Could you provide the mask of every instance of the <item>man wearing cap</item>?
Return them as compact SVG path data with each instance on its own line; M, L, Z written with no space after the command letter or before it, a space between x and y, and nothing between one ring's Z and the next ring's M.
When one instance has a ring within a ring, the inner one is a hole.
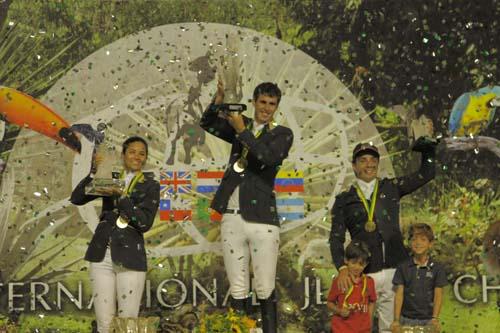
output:
M277 305L275 289L276 266L279 251L280 225L277 212L274 185L276 174L287 156L293 142L293 134L291 130L274 122L274 115L277 110L281 97L281 91L276 84L268 82L261 83L254 90L252 103L255 110L253 120L236 112L226 113L219 111L224 99L223 81L219 81L217 93L213 102L202 115L200 126L208 132L231 144L231 154L220 185L211 204L211 208L223 215L221 225L221 234L224 263L230 285L231 305L235 310L246 311L251 305L249 264L251 259L255 283L254 287L261 307L262 317L262 326L264 333L277 333Z
M345 232L349 232L351 239L361 240L369 246L371 257L365 272L374 279L377 295L376 311L378 315L379 325L379 332L390 332L390 326L393 320L394 296L392 281L396 266L402 261L409 257L404 245L399 223L399 205L401 197L413 192L435 177L435 165L434 160L436 143L425 138L421 137L415 143L413 150L421 152L421 167L416 173L401 177L390 179L385 178L381 179L377 178L380 154L376 146L368 143L360 143L353 149L352 164L356 179L350 189L337 195L332 210L332 224L329 242L333 261L337 269L340 288L347 291L353 282L344 264L344 252Z

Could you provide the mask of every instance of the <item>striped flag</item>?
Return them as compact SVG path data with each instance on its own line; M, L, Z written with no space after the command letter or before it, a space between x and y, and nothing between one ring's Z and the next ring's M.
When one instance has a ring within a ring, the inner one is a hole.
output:
M160 204L159 208L160 218L161 221L177 221L192 220L192 209L178 209L181 208L185 208L186 204L183 202L186 200L169 198L170 199L160 199Z
M304 198L277 198L276 200L278 213L280 220L284 221L297 220L304 218Z
M198 171L197 174L197 178L196 191L199 193L215 193L219 185L224 174L224 171Z
M280 170L277 174L275 181L275 191L279 193L304 192L304 180L303 171L295 170Z
M304 190L304 180L303 171L297 170L280 170L277 175L275 181L275 190L277 193L277 197L276 201L278 214L281 221L285 221L298 220L304 218L305 213L304 206L304 200L303 196Z
M211 195L215 193L219 186L222 178L224 174L224 171L201 171L197 172L196 192L211 196ZM201 220L221 221L222 215L210 209L208 200L204 199L199 199L196 204L196 208L197 214Z

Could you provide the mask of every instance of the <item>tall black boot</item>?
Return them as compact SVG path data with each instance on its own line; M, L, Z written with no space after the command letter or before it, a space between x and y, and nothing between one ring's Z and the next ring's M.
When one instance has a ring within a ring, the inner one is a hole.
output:
M247 310L247 298L241 299L236 299L231 296L230 297L230 307L236 312L243 313L241 314L246 314Z
M264 333L277 333L277 303L275 291L273 291L270 296L266 299L259 299L261 309L262 319L262 328Z

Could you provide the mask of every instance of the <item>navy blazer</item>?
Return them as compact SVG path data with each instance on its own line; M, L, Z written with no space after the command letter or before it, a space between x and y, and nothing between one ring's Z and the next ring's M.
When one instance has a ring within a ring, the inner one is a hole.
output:
M274 191L274 184L276 175L283 161L287 157L293 142L293 133L289 128L279 125L275 126L267 124L262 133L257 139L248 128L238 135L233 127L224 119L218 116L218 112L212 103L202 115L200 126L205 130L232 145L228 164L219 187L211 204L211 208L222 214L226 211L229 199L237 186L239 186L239 205L242 217L248 221L264 223L279 226L279 220L276 207L276 199ZM244 145L248 148L249 152L247 156L248 164L244 172L238 173L233 170L233 164L240 158ZM251 118L243 116L246 125L252 122Z
M101 262L104 258L107 247L110 247L113 262L132 270L147 271L147 262L143 234L150 229L154 221L159 204L159 195L160 187L158 182L154 180L152 173L144 173L144 181L139 181L129 196L115 200L111 197L104 197L85 194L85 186L91 182L92 178L87 175L73 190L70 200L74 205L83 205L97 198L102 198L103 202L99 223L90 242L84 259L91 262ZM124 216L129 222L128 226L124 229L116 227L116 221L119 215Z
M375 221L378 228L373 232L367 232L364 228L368 218L366 210L354 187L337 195L332 210L332 224L329 242L333 261L336 267L339 268L344 265L344 251L345 233L347 229L352 239L361 240L367 244L371 253L371 257L365 273L377 272L385 268L395 268L401 262L408 258L408 254L404 245L399 223L400 198L416 190L435 177L435 164L434 160L435 150L431 149L422 153L420 169L416 173L409 175L392 179L386 178L379 180L379 187L375 210Z

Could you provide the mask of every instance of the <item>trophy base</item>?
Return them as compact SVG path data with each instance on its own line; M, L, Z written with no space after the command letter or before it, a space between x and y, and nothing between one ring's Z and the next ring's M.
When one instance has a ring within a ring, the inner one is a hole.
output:
M94 178L85 188L85 192L87 195L110 196L112 196L114 191L119 190L117 191L123 192L125 186L125 182L123 180L111 178Z

